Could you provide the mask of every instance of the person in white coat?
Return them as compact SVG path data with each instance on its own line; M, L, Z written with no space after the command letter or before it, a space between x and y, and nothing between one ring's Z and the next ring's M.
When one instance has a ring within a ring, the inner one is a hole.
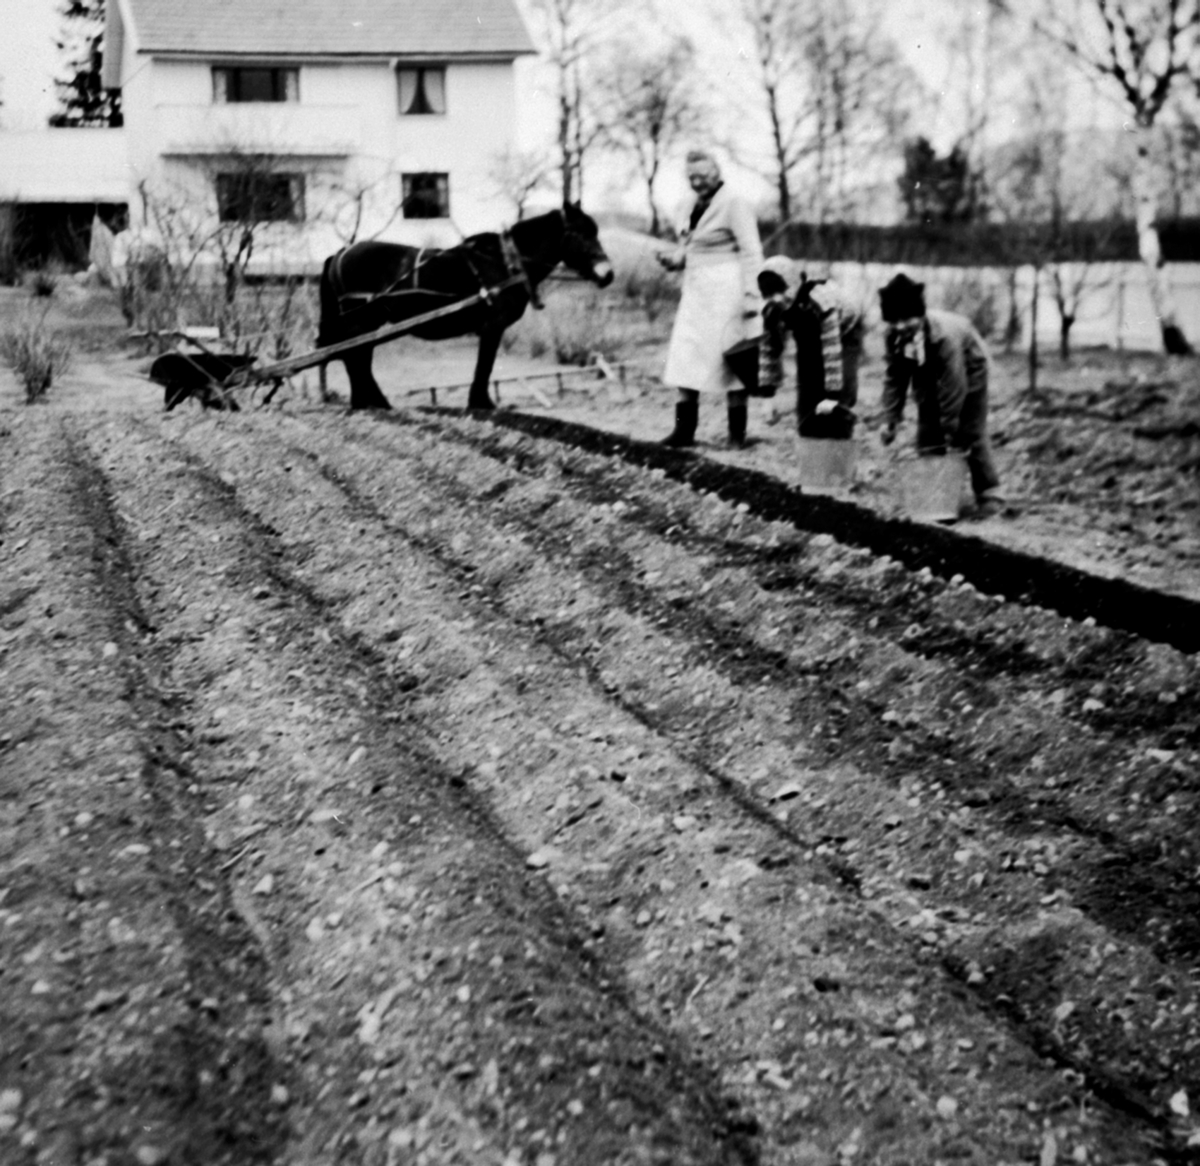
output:
M681 301L672 330L663 381L677 390L675 428L662 444L680 449L694 444L701 393L724 393L727 397L730 444L738 448L746 442L747 393L723 355L736 344L762 335L761 302L757 279L763 260L756 218L752 206L725 186L717 160L706 151L693 150L686 156L688 182L696 196L678 248L657 256L666 269L684 272Z

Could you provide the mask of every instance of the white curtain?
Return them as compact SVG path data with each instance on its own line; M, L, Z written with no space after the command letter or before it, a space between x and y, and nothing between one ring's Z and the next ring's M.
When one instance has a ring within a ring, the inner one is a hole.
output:
M443 67L398 68L399 98L399 107L402 115L431 113L436 114L445 113L445 71Z
M441 67L422 70L424 80L426 97L431 113L442 114L446 113L445 92L445 70Z

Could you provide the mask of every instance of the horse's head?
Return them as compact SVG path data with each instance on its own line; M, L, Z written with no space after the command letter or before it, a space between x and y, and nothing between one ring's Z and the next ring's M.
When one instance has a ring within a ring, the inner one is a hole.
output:
M611 284L614 278L613 268L599 240L598 227L594 220L582 210L578 203L566 203L562 211L564 229L562 261L569 268L603 288Z

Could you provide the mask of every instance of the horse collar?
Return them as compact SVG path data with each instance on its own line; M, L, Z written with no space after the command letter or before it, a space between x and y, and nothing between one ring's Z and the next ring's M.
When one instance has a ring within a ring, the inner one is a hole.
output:
M531 303L535 310L540 310L544 308L544 303L539 296L536 287L530 278L525 265L524 259L516 245L510 230L506 228L501 230L500 235L501 246L507 272L515 272L520 275L530 299Z

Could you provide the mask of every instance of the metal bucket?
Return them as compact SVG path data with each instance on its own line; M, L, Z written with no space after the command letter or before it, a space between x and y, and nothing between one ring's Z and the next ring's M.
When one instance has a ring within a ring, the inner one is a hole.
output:
M852 440L840 440L804 437L797 438L799 443L798 462L798 477L801 488L815 491L848 489L854 482L856 458L856 443Z
M951 450L943 456L920 456L904 464L901 475L902 496L904 508L911 517L927 521L952 522L957 520L970 504L970 479L965 455Z

